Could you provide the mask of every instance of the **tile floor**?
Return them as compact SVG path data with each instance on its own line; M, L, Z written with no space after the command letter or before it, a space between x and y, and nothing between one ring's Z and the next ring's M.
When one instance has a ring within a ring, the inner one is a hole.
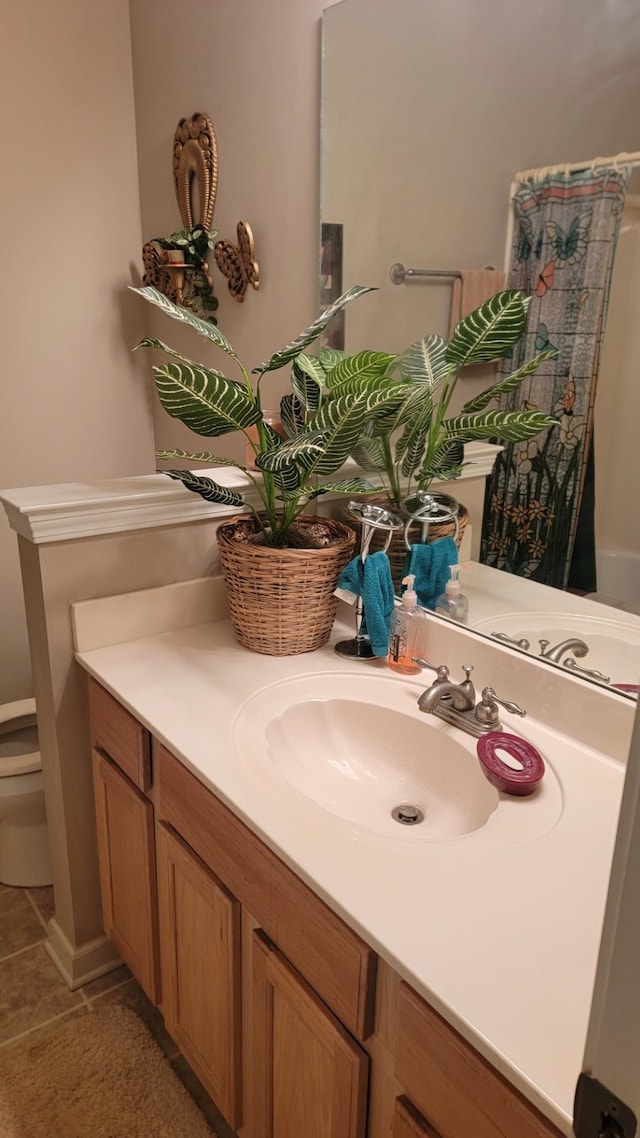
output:
M9 887L0 883L0 1048L9 1046L32 1033L50 1030L55 1023L73 1016L84 1015L107 1003L129 1006L145 1022L173 1068L194 1098L220 1138L233 1138L233 1133L220 1116L214 1105L165 1030L161 1015L152 1005L127 968L123 966L73 992L69 990L45 950L46 922L53 914L53 891L51 887L30 889Z

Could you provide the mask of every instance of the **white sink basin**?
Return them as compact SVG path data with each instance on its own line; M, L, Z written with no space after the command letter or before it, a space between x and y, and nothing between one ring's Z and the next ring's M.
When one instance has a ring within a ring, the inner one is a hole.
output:
M244 704L234 723L234 742L238 756L260 777L289 791L351 825L383 837L427 841L450 840L482 830L501 815L497 829L507 841L527 841L550 828L559 817L563 798L553 773L529 802L509 800L487 781L477 758L475 738L417 709L417 699L426 684L420 677L417 682L377 675L373 670L369 674L339 673L300 677L264 688ZM425 816L418 824L407 826L392 816L394 808L407 806L416 807Z
M638 684L640 680L640 625L590 616L565 613L541 612L514 612L483 619L474 625L475 630L487 633L498 632L505 633L515 640L525 638L530 641L530 653L536 656L540 653L539 639L548 639L551 647L571 637L579 637L589 646L589 653L577 661L581 668L596 670L608 676L613 687L617 684Z

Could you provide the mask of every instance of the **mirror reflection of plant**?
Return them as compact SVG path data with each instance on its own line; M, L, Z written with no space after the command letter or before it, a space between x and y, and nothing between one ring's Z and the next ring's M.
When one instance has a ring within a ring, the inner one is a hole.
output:
M365 350L352 357L326 348L315 357L304 353L343 306L373 289L356 285L341 296L298 337L249 373L228 340L216 327L178 306L153 287L133 288L135 292L216 345L240 371L241 380L231 378L215 368L189 360L156 338L146 338L137 346L162 349L173 361L152 367L157 391L164 410L200 436L215 437L241 431L251 446L259 476L240 463L216 456L208 451L188 452L180 448L157 452L161 460L176 458L196 463L237 467L247 474L262 502L258 511L248 502L267 546L285 545L290 527L309 501L328 491L347 494L370 493L381 488L360 477L319 482L336 473L351 454L368 425L397 410L406 396L406 383L391 379L388 370L395 357ZM281 419L287 438L283 437L265 421L262 408L261 385L265 375L290 364L291 392L281 400ZM186 470L170 470L166 473L209 501L239 507L245 504L241 493Z
M494 399L517 388L523 379L556 354L555 349L545 349L515 371L465 403L458 415L447 416L460 375L467 366L488 363L507 356L524 333L529 299L514 290L505 290L492 297L458 323L449 342L433 333L413 344L391 364L391 372L397 369L406 394L396 409L387 410L370 422L352 456L366 472L375 472L381 476L393 505L399 509L412 488L426 490L433 480L446 481L459 478L464 465L464 443L485 439L512 442L529 440L557 422L555 418L534 410L507 411L487 408Z

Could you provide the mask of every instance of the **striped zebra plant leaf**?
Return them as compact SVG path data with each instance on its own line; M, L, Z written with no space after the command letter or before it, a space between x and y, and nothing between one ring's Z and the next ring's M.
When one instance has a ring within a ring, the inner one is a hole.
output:
M536 371L541 364L557 356L557 349L550 349L540 353L508 376L466 403L462 408L462 413L468 413L483 410L496 396L516 389L525 377Z
M378 471L384 468L384 454L382 445L379 439L374 436L367 436L363 434L358 443L351 452L351 456L356 463L364 470L369 472Z
M426 440L432 416L432 405L430 388L425 387L424 391L427 399L424 405L407 424L396 445L396 463L400 464L402 474L406 477L410 477L420 464L426 448Z
M400 357L400 373L403 378L414 384L425 384L432 390L451 372L451 365L446 356L447 343L440 335L431 334L415 342Z
M328 347L323 347L317 352L317 357L326 374L342 359L347 356L346 351Z
M198 494L207 501L235 507L243 505L242 495L235 491L216 483L211 478L195 475L191 471L175 470L170 470L163 472L173 479L181 481L186 489Z
M264 442L262 449L265 452L272 451L279 448L282 444L283 440L281 434L273 428L270 424L263 420L261 425Z
M312 367L311 358L303 355L293 361L290 380L292 389L305 411L313 414L318 408L320 401L322 388L325 378L324 371L320 367L316 369Z
M403 384L405 393L396 406L392 405L388 408L376 413L373 420L373 434L379 437L383 435L390 436L400 427L406 424L408 429L424 417L430 418L433 406L432 392L428 385L413 385Z
M446 348L446 360L458 370L466 365L489 362L505 355L524 334L529 297L525 300L518 290L505 290L492 297L460 321L456 326L452 337Z
M306 469L317 456L323 453L325 432L320 430L314 430L305 432L283 442L277 449L260 452L255 459L255 464L259 469L272 473L278 473L292 463L298 464Z
M325 483L320 486L308 489L309 499L310 500L326 493L355 494L369 494L379 492L385 488L380 485L377 486L365 479L357 477Z
M254 373L262 374L278 369L295 358L321 334L329 323L331 319L351 301L375 289L364 286L353 286L333 303L329 308L325 309L317 319L291 342L270 357L271 358L252 369Z
M341 394L325 401L309 424L310 428L325 431L324 452L313 464L310 470L317 475L333 474L347 459L359 441L365 424L375 410L401 397L404 386L399 384L389 385L385 377L371 381L356 394ZM347 385L347 380L342 389Z
M220 436L237 430L244 430L261 420L260 408L244 386L216 372L195 365L169 364L153 367L156 386L162 406L171 417L177 418L197 434L210 437Z
M327 371L332 369L325 367L317 355L310 355L303 352L298 355L293 363L293 369L295 369L296 373L301 372L314 379L320 388L326 386L326 379Z
M135 346L134 351L144 347L159 349L188 366L195 367L201 366L173 349L162 341L154 337L147 337L142 340ZM214 368L208 367L207 369L219 375L223 374Z
M327 375L327 385L331 394L337 395L356 390L359 384L388 375L396 357L385 353L364 350L355 355L342 358Z
M189 452L181 448L174 448L165 450L156 450L156 458L163 461L168 460L177 459L194 462L200 462L207 465L232 466L240 469L246 471L246 466L238 461L224 457L215 456L210 451L193 452Z
M428 465L422 472L418 480L421 485L426 473L429 482L434 479L444 481L457 479L462 472L464 465L464 443L456 439L444 439L440 442L435 451L429 456Z
M302 476L300 469L293 463L281 467L278 471L274 473L274 480L280 497L285 500L298 499Z
M236 353L229 342L216 326L205 320L193 314L190 310L174 304L171 300L152 286L137 287L129 286L131 290L158 307L169 316L192 327L198 334L212 341L223 351L234 360L238 360Z
M486 438L496 438L502 441L513 442L525 441L544 430L557 424L557 419L538 411L511 411L493 410L493 411L462 414L447 420L443 425L443 440L450 441L457 439L462 442Z
M292 438L304 430L306 419L304 408L296 394L288 394L281 398L280 407L280 416L283 427L288 437Z

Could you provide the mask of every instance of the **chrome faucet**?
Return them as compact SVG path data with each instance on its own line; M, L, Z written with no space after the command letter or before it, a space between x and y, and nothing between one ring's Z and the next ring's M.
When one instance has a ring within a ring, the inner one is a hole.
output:
M476 692L470 677L473 667L469 665L462 665L465 678L460 684L449 680L449 668L445 665L441 665L437 668L420 658L413 659L423 667L429 667L436 671L438 677L421 695L418 700L418 707L423 712L433 714L445 721L460 728L477 738L490 731L499 731L503 729L499 717L499 705L515 715L523 716L527 713L513 702L502 700L489 685L482 690L480 701L476 704Z
M460 712L468 711L474 708L475 702L475 689L470 677L473 667L469 665L463 665L466 679L459 684L449 680L449 670L446 665L441 665L437 670L438 679L418 698L418 705L420 710L427 713L436 713L441 701L446 700L448 707Z
M589 647L583 640L572 637L561 642L552 648L547 648L551 641L544 639L539 640L541 657L556 663L561 663L564 655L568 652L573 652L576 657L581 658L587 655L589 651Z

